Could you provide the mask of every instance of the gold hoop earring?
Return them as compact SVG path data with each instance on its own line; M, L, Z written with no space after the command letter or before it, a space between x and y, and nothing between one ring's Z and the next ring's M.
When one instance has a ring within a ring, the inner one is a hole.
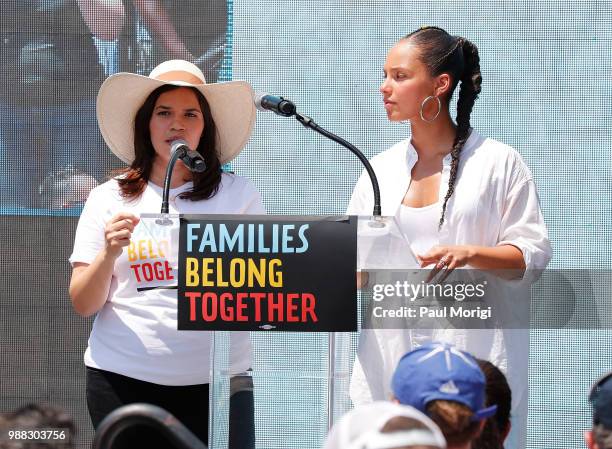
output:
M441 102L439 98L439 97L431 95L424 99L421 105L420 112L420 118L424 121L430 123L436 120L436 119L439 115L441 111ZM424 108L428 101L433 100L431 99L435 99L437 102L438 108L437 112L433 118L428 120L424 117L423 112Z

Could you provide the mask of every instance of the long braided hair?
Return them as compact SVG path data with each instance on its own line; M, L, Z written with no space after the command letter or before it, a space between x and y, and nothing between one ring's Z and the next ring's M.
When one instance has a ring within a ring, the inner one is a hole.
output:
M470 116L476 99L481 90L482 77L480 71L478 50L476 46L466 39L456 36L452 36L442 29L437 27L423 27L405 36L402 40L407 40L418 49L421 61L428 69L430 75L434 77L443 73L449 73L453 82L448 95L449 101L460 80L461 84L457 104L457 133L450 153L452 158L448 190L444 200L439 226L440 229L444 222L447 204L454 191L458 170L460 154L463 147L469 136L470 130Z

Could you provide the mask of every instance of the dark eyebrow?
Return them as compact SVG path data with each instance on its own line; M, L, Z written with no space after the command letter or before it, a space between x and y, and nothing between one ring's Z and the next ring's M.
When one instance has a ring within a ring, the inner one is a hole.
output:
M410 69L404 66L392 66L394 67L390 67L389 70L400 70L411 71Z
M154 108L156 109L171 110L172 108L168 106L163 105L159 105ZM186 112L192 112L203 113L197 108L189 108L184 110Z

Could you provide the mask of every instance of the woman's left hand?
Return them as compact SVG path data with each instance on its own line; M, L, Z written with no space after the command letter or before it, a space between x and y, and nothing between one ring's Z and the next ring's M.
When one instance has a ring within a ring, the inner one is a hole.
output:
M426 254L417 256L417 260L422 268L434 264L434 268L428 277L427 282L431 281L443 268L445 272L440 282L444 281L449 274L456 268L462 267L468 264L474 253L473 247L468 245L456 245L454 246L435 246L429 250Z

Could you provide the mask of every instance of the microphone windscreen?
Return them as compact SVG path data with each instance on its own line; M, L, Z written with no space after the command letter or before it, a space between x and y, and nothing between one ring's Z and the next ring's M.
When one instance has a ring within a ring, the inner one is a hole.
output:
M255 92L254 97L253 95L254 102L256 109L260 110L261 111L267 111L267 109L263 107L262 102L262 101L264 97L269 95L268 93L264 92Z
M171 145L170 154L172 154L178 150L180 148L184 146L189 151L190 149L186 141L182 139L178 139L174 141L173 141Z

